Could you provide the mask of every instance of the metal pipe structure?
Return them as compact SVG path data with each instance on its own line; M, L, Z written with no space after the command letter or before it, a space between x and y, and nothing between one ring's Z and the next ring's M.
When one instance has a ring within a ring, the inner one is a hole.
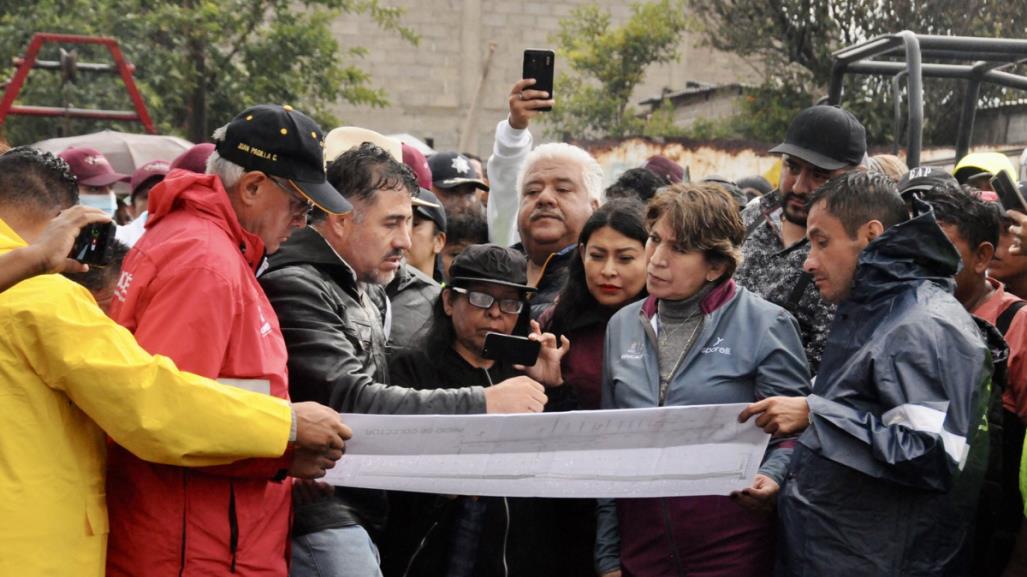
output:
M919 41L914 33L908 30L898 33L904 43L907 67L908 109L907 154L906 162L908 166L919 166L922 143L923 109L922 65Z
M156 129L133 79L134 67L126 60L116 40L108 37L93 37L69 34L36 33L32 38L23 58L16 60L18 68L11 80L7 85L0 103L0 127L8 115L55 116L109 120L120 120L140 122L148 134L156 134ZM135 110L131 111L119 111L24 105L14 105L15 100L22 89L33 66L43 69L54 70L52 61L38 61L38 55L44 43L95 44L105 46L110 53L114 63L111 68L93 69L106 65L96 64L81 65L81 69L92 72L100 71L117 73L123 83Z
M923 115L923 77L966 80L956 144L956 162L968 152L972 138L981 85L986 82L1009 88L1027 91L1027 76L1011 73L1005 70L1027 61L1027 40L928 35L918 35L908 30L895 34L879 36L834 52L834 63L829 91L829 102L840 105L845 74L856 74L890 76L895 97L896 149L901 120L900 96L902 75L907 75L908 109L907 164L912 167L919 164L922 139ZM924 59L956 61L952 62L923 62Z
M901 83L907 72L902 71L892 77L893 107L894 131L893 154L897 156L900 152L901 144L900 130L902 122L902 112Z

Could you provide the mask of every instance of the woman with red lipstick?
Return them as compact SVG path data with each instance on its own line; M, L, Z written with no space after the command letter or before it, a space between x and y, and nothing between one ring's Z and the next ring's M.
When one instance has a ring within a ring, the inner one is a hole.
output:
M732 276L739 262L745 230L733 198L717 184L680 183L660 190L647 206L646 285L649 297L624 307L608 321L604 350L601 407L607 409L751 402L772 395L796 396L809 394L809 373L797 323L787 311L735 285ZM600 575L662 577L688 574L709 577L754 577L772 574L774 565L773 500L782 482L795 438L777 437L772 440L759 471L749 488L731 495L638 499L600 500L595 563Z
M543 314L540 319L548 332L566 335L574 345L561 361L564 381L571 386L577 397L577 408L593 410L599 408L603 342L608 320L623 306L645 296L645 243L647 235L643 220L644 205L634 200L618 199L607 203L593 213L579 235L577 251L568 266L567 279L555 305Z

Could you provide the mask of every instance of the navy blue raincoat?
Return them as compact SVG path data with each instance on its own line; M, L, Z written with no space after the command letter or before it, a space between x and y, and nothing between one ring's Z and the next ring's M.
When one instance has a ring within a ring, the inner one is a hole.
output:
M927 212L888 230L862 251L849 298L840 304L829 333L820 370L809 401L812 424L800 438L778 501L783 533L777 571L779 576L941 576L970 574L967 564L970 526L987 458L986 404L992 369L991 356L971 317L951 294L961 257L934 220L933 213Z

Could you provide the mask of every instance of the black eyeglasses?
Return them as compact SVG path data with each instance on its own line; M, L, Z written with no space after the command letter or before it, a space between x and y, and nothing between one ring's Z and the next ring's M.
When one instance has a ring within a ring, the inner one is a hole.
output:
M275 183L278 187L289 195L289 205L290 215L296 218L304 215L308 215L314 209L314 204L304 196L291 188L296 186L289 180L284 183L277 178L269 176L270 180Z
M448 287L452 290L467 297L470 304L475 307L487 310L491 308L493 304L498 301L495 297L487 293L475 291L471 291L458 287ZM507 314L518 314L522 312L524 305L524 301L517 299L498 299L499 307L500 311Z

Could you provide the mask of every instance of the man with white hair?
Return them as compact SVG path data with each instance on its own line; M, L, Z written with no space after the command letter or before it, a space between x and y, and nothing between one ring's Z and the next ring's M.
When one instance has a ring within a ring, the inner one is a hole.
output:
M550 143L539 146L526 157L517 180L520 203L517 221L521 239L521 248L528 258L528 282L537 288L538 292L532 302L532 315L536 318L555 300L566 275L566 268L574 252L582 227L601 202L602 188L602 171L596 160L583 149L566 143Z
M508 98L510 113L497 127L493 153L487 162L492 187L487 208L489 239L493 244L513 245L528 256L528 282L539 289L532 301L532 316L537 318L554 300L564 280L566 269L581 229L592 213L603 201L602 170L597 161L584 149L564 143L543 144L532 151L532 137L528 129L531 119L538 115L542 108L553 106L554 102L547 92L532 89L535 79L523 79L515 83Z
M147 230L125 260L110 311L111 318L130 330L146 351L170 357L182 369L238 387L284 399L289 398L285 343L275 313L254 276L264 266L265 254L274 253L294 229L304 226L311 205L332 213L349 212L350 205L325 179L321 129L307 116L287 106L261 105L247 109L214 134L215 149L208 161L206 175L177 170L150 191ZM318 456L296 448L296 459L251 459L223 466L194 469L147 463L119 445L110 445L107 490L111 526L107 576L188 577L198 575L286 576L292 487L287 476L317 477L325 474Z

